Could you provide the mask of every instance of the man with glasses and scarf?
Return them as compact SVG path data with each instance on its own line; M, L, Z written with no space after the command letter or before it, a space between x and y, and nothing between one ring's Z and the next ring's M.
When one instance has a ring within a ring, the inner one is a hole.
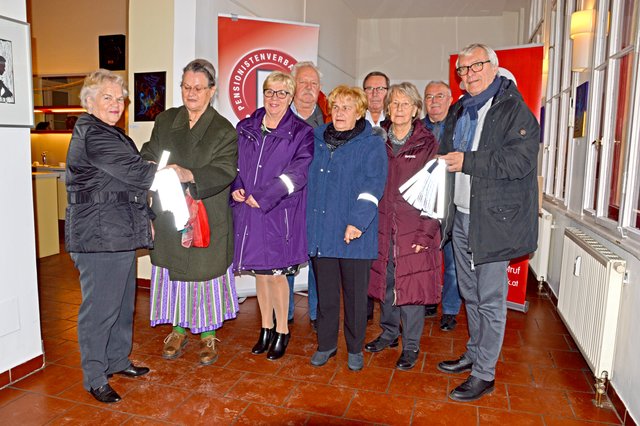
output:
M459 53L455 68L467 92L451 109L446 121L440 148L441 158L446 162L448 171L455 173L451 200L455 207L448 210L443 241L452 237L460 295L465 301L469 334L466 352L459 359L444 361L438 364L438 370L450 373L471 372L470 376L448 396L455 401L473 401L494 390L495 368L502 346L506 321L506 299L508 290L507 267L510 260L535 251L537 246L538 207L537 188L537 159L539 147L539 125L512 81L498 75L498 59L493 49L483 44L472 44Z

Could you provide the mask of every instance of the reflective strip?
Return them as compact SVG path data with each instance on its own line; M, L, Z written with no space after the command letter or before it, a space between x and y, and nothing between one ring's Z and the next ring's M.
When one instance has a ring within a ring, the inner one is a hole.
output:
M294 187L293 183L289 177L287 175L283 174L278 177L284 182L288 190L289 195L290 194L294 191Z
M358 195L358 200L366 200L370 201L376 205L377 207L378 205L378 199L374 196L372 194L366 193L362 193Z

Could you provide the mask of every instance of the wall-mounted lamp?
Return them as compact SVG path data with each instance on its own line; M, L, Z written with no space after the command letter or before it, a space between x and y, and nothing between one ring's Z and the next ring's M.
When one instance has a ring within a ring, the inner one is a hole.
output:
M572 70L579 72L587 70L590 65L596 15L596 10L590 9L574 12L571 16L571 23L570 36L573 41Z

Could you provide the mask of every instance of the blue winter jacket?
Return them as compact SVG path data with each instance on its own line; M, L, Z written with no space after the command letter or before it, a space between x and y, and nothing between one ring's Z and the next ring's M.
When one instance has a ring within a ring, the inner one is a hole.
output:
M314 129L314 156L309 172L307 214L307 232L309 256L357 259L376 259L378 254L378 201L383 193L387 176L387 157L383 138L373 133L371 125L367 121L364 131L331 153L324 142L324 132L328 124ZM347 225L353 225L364 233L346 245L344 236Z
M234 218L234 267L235 271L248 270L265 270L285 267L306 262L306 225L305 218L308 168L313 156L313 143L312 128L288 109L276 129L263 135L261 125L265 112L263 107L237 124L238 140L238 174L231 187L231 192L241 188L245 190L245 196L253 195L260 208L251 208L245 203L237 203L231 200Z

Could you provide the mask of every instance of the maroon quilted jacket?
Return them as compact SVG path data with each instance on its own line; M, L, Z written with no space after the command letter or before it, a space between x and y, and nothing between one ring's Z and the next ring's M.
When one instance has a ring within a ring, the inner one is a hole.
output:
M420 211L407 203L397 189L421 169L431 159L437 154L438 144L431 132L425 128L421 120L415 120L413 134L395 156L390 141L386 140L388 160L388 175L383 197L379 203L379 220L378 259L373 262L370 276L369 295L379 300L384 300L386 285L386 271L391 240L394 242L396 305L425 304L436 304L441 300L442 272L442 254L439 248L440 240L440 225L438 220L421 216ZM417 254L412 248L412 244L418 244L428 249Z

